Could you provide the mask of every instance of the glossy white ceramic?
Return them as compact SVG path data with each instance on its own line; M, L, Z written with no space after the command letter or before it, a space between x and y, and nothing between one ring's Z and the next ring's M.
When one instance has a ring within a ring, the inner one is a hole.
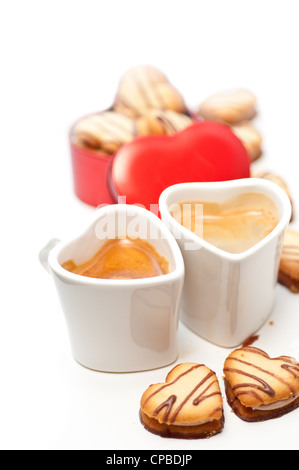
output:
M260 328L270 315L274 303L283 235L291 216L291 205L289 199L281 188L275 184L262 179L249 178L235 181L208 183L190 183L175 185L166 189L161 195L159 203L162 219L176 238L183 254L185 265L185 280L182 303L182 320L192 330L205 339L222 347L234 347L240 345ZM239 254L232 254L219 249L199 237L177 222L171 215L169 209L173 204L185 201L207 201L222 202L244 192L259 192L271 197L278 209L279 223L269 235L249 250Z
M70 241L60 242L53 248L50 242L49 249L43 250L40 256L42 262L52 273L64 312L68 328L71 346L74 358L83 365L94 370L114 372L129 372L153 369L168 365L176 360L178 355L177 332L184 276L184 265L181 252L174 238L159 218L141 207L118 204L98 209L92 222L84 233ZM132 280L113 280L89 278L72 273L62 268L61 264L71 258L77 263L85 261L94 255L108 238L127 235L147 239L159 253L167 258L170 264L170 273L162 276Z

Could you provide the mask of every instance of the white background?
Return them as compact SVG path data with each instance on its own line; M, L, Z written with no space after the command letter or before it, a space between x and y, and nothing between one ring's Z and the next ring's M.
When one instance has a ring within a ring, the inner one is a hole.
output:
M101 374L84 369L72 359L65 322L51 278L41 267L38 260L39 250L53 237L64 238L85 227L94 211L74 197L68 142L68 131L72 123L84 114L103 109L111 105L120 75L131 65L149 63L162 69L184 96L189 106L195 109L203 98L219 89L238 86L250 88L258 97L259 116L256 123L264 138L264 155L255 167L279 172L289 184L295 204L294 228L299 228L299 186L298 182L299 136L299 78L298 55L299 37L297 0L253 0L195 0L153 0L149 2L129 0L11 0L0 3L0 103L1 161L0 184L1 198L0 411L0 448L7 449L282 449L299 448L299 410L275 421L256 424L244 423L232 414L225 403L226 425L222 434L207 441L178 441L163 439L145 431L138 420L139 398L150 383L163 381L169 369L136 374ZM275 324L263 326L257 345L272 355L291 355L299 358L299 298L278 284L276 305L271 319ZM180 361L204 362L216 371L221 380L223 362L229 351L208 344L180 325Z

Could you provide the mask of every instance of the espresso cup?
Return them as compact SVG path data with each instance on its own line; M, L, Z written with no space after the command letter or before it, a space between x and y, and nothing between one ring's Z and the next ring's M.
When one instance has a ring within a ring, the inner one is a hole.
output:
M170 232L157 216L140 207L120 204L98 208L91 224L84 233L69 241L51 242L40 253L40 260L53 277L65 316L73 357L81 364L93 370L111 372L130 372L154 369L171 364L178 358L178 325L184 277L184 263L179 247ZM169 273L160 276L138 279L104 279L92 278L72 273L63 268L62 264L70 259L79 264L91 258L108 239L124 237L145 239L157 252L169 261Z
M288 197L278 185L263 179L249 178L235 181L200 183L188 183L175 185L168 188L161 194L159 205L162 219L177 240L183 255L185 266L185 280L182 301L181 320L193 331L208 341L223 347L235 347L243 343L252 335L258 331L268 318L273 308L284 232L291 218L291 205ZM189 230L174 219L171 213L171 207L184 201L198 201L222 203L247 192L259 193L271 198L277 208L278 216L278 223L272 232L252 247L241 253L230 253L216 247Z

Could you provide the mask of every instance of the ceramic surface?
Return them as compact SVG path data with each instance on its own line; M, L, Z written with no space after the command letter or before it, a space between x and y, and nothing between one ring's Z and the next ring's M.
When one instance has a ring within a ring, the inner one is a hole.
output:
M220 346L233 347L240 345L260 328L270 315L275 299L275 293L283 236L291 216L291 204L283 190L273 183L260 179L248 178L234 181L211 183L190 183L175 185L166 189L162 194L159 202L162 219L176 238L184 257L185 269L185 279L182 303L182 320L192 330L205 339ZM276 204L279 216L279 223L269 235L249 250L239 254L233 254L220 250L197 236L177 222L171 215L169 209L173 204L185 201L207 201L222 202L245 192L258 192L269 196Z
M48 267L53 276L66 319L73 355L76 360L83 365L94 370L114 372L128 372L155 369L176 361L178 354L177 332L184 276L184 265L182 255L174 238L159 218L141 207L120 204L108 206L98 209L92 223L84 233L70 241L58 243L53 249L51 243L48 258L43 250L41 259ZM147 239L159 253L167 258L170 264L170 273L162 276L143 279L125 280L95 279L77 275L65 270L60 264L71 258L77 263L81 263L94 255L108 238L116 236L134 236Z

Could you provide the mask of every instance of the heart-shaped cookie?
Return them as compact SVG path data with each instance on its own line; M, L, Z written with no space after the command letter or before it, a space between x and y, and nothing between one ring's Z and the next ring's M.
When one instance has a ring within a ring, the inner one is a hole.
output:
M165 382L152 385L145 391L141 399L140 410L140 415L141 421L147 430L165 437L188 438L205 438L210 437L222 431L224 426L223 407L223 402L218 380L214 372L202 364L190 363L182 363L173 368L167 376Z
M228 402L238 417L246 421L263 421L281 416L299 407L299 362L292 358L287 356L281 356L276 358L272 358L265 352L260 349L253 347L243 347L232 352L227 358L224 365L225 382L226 392Z
M116 202L119 196L125 197L128 204L142 204L148 209L158 204L159 197L164 189L174 184L186 182L202 182L232 180L250 177L250 160L248 154L240 140L236 137L228 126L213 122L204 121L196 122L182 131L170 136L148 136L136 138L134 141L122 146L115 156L111 167L110 186Z

